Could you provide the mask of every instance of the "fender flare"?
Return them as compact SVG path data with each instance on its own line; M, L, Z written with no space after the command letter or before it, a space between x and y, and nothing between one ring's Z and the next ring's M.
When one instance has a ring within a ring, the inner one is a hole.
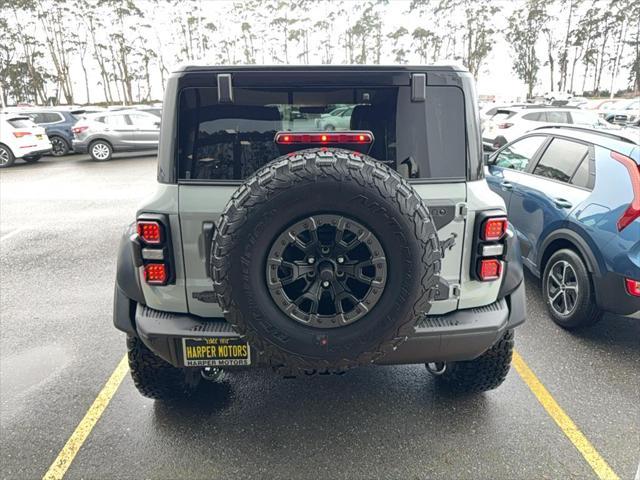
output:
M127 227L123 234L118 251L116 279L115 285L113 318L114 326L118 329L126 332L135 335L135 308L136 304L144 305L145 301L140 282L137 264L140 254L137 243L132 240L132 236L135 235L135 222Z
M602 269L591 247L584 238L574 231L566 228L557 229L543 241L538 251L537 266L542 276L542 260L549 245L556 240L563 240L568 241L573 244L586 263L587 269L590 273L600 276Z

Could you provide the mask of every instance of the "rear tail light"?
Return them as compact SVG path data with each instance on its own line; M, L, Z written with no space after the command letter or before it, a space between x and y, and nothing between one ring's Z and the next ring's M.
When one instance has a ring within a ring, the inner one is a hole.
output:
M506 123L501 123L496 126L500 129L505 129L509 128L514 125L513 123L505 122Z
M494 217L485 220L481 230L481 239L484 241L497 241L501 240L504 236L506 232L507 228L507 217Z
M162 228L159 222L155 221L151 221L139 220L137 223L137 232L140 237L145 243L153 245L159 245L162 241Z
M27 131L14 131L13 134L15 138L21 138L27 136L32 135L32 133Z
M154 285L166 285L168 278L168 274L166 266L164 263L149 263L144 266L144 278L146 283Z
M627 170L629 174L632 186L633 194L633 198L631 202L618 220L617 225L618 231L622 231L636 219L640 217L640 166L632 159L617 152L611 151L611 157L622 164Z
M478 275L479 279L483 281L488 281L495 280L499 278L501 274L502 266L500 260L493 258L491 259L484 259L480 260L479 264Z
M90 127L86 126L80 126L76 127L73 127L71 131L75 134L83 133L82 132L87 130Z
M280 144L369 144L373 143L373 135L369 132L359 132L332 133L298 133L278 132L275 137L275 143Z
M627 293L628 293L633 296L640 297L640 281L627 278L625 278L625 285Z

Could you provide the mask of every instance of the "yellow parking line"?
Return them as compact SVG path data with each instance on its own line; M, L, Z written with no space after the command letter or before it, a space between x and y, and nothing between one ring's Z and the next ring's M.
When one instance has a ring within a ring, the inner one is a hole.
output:
M78 452L105 410L124 378L128 370L127 355L125 354L112 374L77 427L45 474L42 480L57 480L62 479Z
M513 364L517 372L547 412L589 464L593 470L600 479L613 480L619 480L618 476L612 469L570 418L564 411L518 353L514 351L513 360Z

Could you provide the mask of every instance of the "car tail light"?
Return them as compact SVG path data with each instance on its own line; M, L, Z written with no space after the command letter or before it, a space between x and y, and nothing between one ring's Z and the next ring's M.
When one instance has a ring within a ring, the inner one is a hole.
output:
M14 131L13 134L15 138L20 138L32 135L32 133L27 131Z
M493 258L489 259L483 259L479 261L478 275L479 279L483 281L488 281L495 280L499 278L501 274L502 266L500 260Z
M87 130L90 127L86 126L80 126L76 127L73 127L71 131L75 134L83 133L82 132Z
M640 281L631 279L629 278L625 278L625 284L626 290L630 295L640 297Z
M166 266L164 263L149 263L144 266L144 278L146 283L154 285L163 285L167 283L168 278L168 274Z
M137 223L137 232L139 236L144 242L148 244L157 245L162 242L162 228L159 222L155 221L151 221L139 220Z
M622 164L627 170L629 174L632 186L633 194L633 199L621 216L618 220L617 225L618 231L622 231L636 219L640 217L640 166L632 159L617 152L611 151L611 157Z
M509 128L514 125L513 123L505 122L497 125L498 128L501 129L505 129Z
M296 133L278 132L275 137L276 144L369 144L373 143L373 135L369 132L359 132L334 133Z
M506 232L508 223L506 217L493 217L485 220L481 230L481 239L485 241L497 241L503 238Z

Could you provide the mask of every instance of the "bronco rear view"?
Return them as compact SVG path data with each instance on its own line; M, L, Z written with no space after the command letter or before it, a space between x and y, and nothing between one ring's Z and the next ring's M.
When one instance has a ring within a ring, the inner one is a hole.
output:
M365 365L424 364L442 386L458 392L479 392L499 386L509 370L514 343L513 328L525 321L524 288L519 248L509 224L503 200L489 189L483 177L482 147L472 75L457 66L343 66L185 67L173 73L166 88L158 158L158 188L156 194L142 205L120 244L114 306L114 326L126 333L130 368L135 383L141 394L158 399L193 393L202 379L214 380L221 370L268 368L284 375L339 373Z

